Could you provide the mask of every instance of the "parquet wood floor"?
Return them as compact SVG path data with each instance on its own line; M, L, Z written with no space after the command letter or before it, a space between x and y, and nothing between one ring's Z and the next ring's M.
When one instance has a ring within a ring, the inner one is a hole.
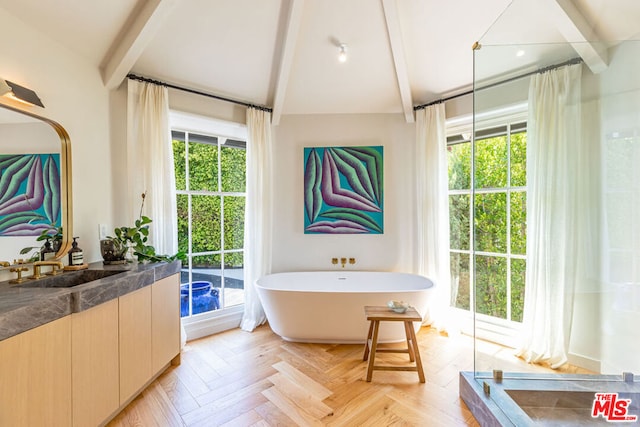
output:
M189 342L182 352L181 365L172 366L107 425L111 427L154 426L358 426L479 426L458 394L459 371L473 371L473 339L467 336L447 337L428 327L423 327L417 334L427 383L420 384L416 372L376 371L370 384L365 381L367 365L362 359L364 345L303 344L286 342L272 332L268 326L260 326L252 334L237 329ZM482 357L503 360L503 369L540 370L544 368L528 366L511 355L512 351L491 343L482 343ZM385 353L377 355L376 362L403 363L408 361L407 354Z

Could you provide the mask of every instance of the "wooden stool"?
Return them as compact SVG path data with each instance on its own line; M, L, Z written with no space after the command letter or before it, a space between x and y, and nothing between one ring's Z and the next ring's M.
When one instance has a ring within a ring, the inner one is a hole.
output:
M424 374L415 333L412 323L416 321L421 322L422 318L415 308L411 307L404 313L397 313L384 306L365 306L365 315L370 322L370 326L364 352L363 361L368 361L368 365L366 381L371 382L373 370L396 371L417 371L421 383L425 382ZM407 349L379 348L377 343L380 321L400 321L404 323L407 345ZM375 365L375 354L384 352L389 353L408 353L410 361L415 362L415 366L383 366Z

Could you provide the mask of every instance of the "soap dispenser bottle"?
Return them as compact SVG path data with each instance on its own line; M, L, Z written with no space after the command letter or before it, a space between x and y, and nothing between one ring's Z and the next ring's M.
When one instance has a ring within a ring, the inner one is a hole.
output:
M42 249L41 250L40 255L40 259L41 261L45 261L50 260L55 258L55 250L51 248L51 243L49 238L47 238Z
M78 247L78 243L75 240L79 237L73 237L72 248L68 251L69 261L69 266L79 266L84 264L83 254L83 250Z

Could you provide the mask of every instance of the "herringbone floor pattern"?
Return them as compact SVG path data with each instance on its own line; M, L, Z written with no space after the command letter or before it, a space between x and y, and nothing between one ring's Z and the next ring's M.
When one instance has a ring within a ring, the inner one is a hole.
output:
M109 426L311 426L479 426L458 395L458 372L473 370L473 340L466 336L446 337L425 326L419 331L418 338L426 379L426 384L419 383L416 372L374 371L372 383L365 382L366 362L362 361L363 345L300 344L283 341L265 325L250 333L236 329L191 342L183 349L181 365L170 367L111 422ZM511 355L511 351L493 344L483 343L481 351L487 357L504 359L505 371L512 364L518 365L519 370L534 370ZM376 362L403 363L409 361L406 354L383 353L376 356Z

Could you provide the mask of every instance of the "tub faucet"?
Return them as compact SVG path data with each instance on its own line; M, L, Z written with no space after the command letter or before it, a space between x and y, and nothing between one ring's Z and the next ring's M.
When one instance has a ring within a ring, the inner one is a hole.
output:
M0 267L9 267L10 265L10 263L6 261L0 261Z
M347 258L342 257L341 259L340 257L340 260L342 268L344 268L347 261Z

